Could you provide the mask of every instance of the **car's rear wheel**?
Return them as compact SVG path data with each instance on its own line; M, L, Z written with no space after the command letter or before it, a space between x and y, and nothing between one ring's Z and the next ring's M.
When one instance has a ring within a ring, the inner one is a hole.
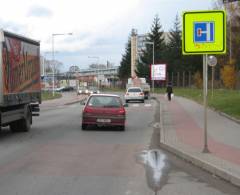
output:
M144 101L146 100L142 100L142 103L146 102Z
M125 131L125 125L121 125L123 126L119 126L119 128L121 131Z
M86 130L87 128L87 124L82 124L82 130Z
M130 101L126 100L124 101L127 103Z

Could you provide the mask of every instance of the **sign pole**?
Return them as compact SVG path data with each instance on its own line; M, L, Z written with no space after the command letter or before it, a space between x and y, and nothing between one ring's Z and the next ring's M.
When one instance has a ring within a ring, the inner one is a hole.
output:
M208 87L207 89L208 85L208 63L207 54L204 54L203 57L203 92L204 108L204 146L203 153L209 153L208 147L207 132L207 95Z
M154 62L155 64L154 59L154 41L153 44L153 72L154 70ZM154 94L154 78L152 81L152 88ZM154 73L153 74L154 76Z
M210 66L215 66L217 61L213 58L208 60L208 54L226 54L226 15L225 11L221 10L208 10L204 11L192 11L183 13L183 17L182 46L182 51L183 55L203 55L203 91L204 113L204 147L202 152L207 153L209 152L208 148L207 131L207 108L208 78L208 61L210 62ZM212 95L213 93L213 80L212 82ZM214 77L212 74L212 79Z
M213 99L213 95L214 81L214 73L215 69L214 71L214 66L212 66L212 84L211 82L212 88L212 97Z

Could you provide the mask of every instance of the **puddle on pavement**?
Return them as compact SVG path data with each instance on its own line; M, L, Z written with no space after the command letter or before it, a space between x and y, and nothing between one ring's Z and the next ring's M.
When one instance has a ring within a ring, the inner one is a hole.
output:
M168 161L167 157L161 150L157 149L153 149L149 150L145 150L136 155L136 162L144 166L146 179L148 187L156 194L158 193L165 184L167 184L168 176L170 169L170 165Z
M149 188L157 195L157 194L163 187L163 186L167 184L168 179L168 175L170 171L171 166L169 160L167 156L164 152L159 149L155 149L159 147L160 133L160 127L159 123L160 115L160 105L158 101L157 104L155 111L154 119L152 123L149 124L153 127L153 132L149 148L148 150L144 150L136 155L136 162L139 164L143 165L143 166L145 170L146 181Z

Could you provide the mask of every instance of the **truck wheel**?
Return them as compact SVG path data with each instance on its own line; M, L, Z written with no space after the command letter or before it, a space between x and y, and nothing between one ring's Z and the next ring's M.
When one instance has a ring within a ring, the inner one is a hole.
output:
M31 123L32 119L31 117L31 113L28 109L26 118L22 119L19 121L19 125L20 131L25 132L26 132L30 131L31 127Z
M22 120L15 121L10 124L10 127L11 131L16 132L28 132L31 128L31 126L32 118L31 113L29 109L27 111L26 118L20 119Z
M32 114L29 108L27 108L27 111L26 118L23 119L18 122L20 122L21 130L21 131L26 132L30 131L32 122Z
M15 122L11 122L10 125L9 125L12 132L19 132L20 131L19 122L20 121L13 121Z

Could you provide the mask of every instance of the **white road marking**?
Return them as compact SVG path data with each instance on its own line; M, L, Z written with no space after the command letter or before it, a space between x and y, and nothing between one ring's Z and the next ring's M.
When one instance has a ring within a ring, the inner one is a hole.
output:
M139 104L132 104L132 107L139 107Z
M125 192L126 195L130 195L131 193L131 191L129 190Z
M149 104L146 104L143 106L147 107L151 107L153 105Z

